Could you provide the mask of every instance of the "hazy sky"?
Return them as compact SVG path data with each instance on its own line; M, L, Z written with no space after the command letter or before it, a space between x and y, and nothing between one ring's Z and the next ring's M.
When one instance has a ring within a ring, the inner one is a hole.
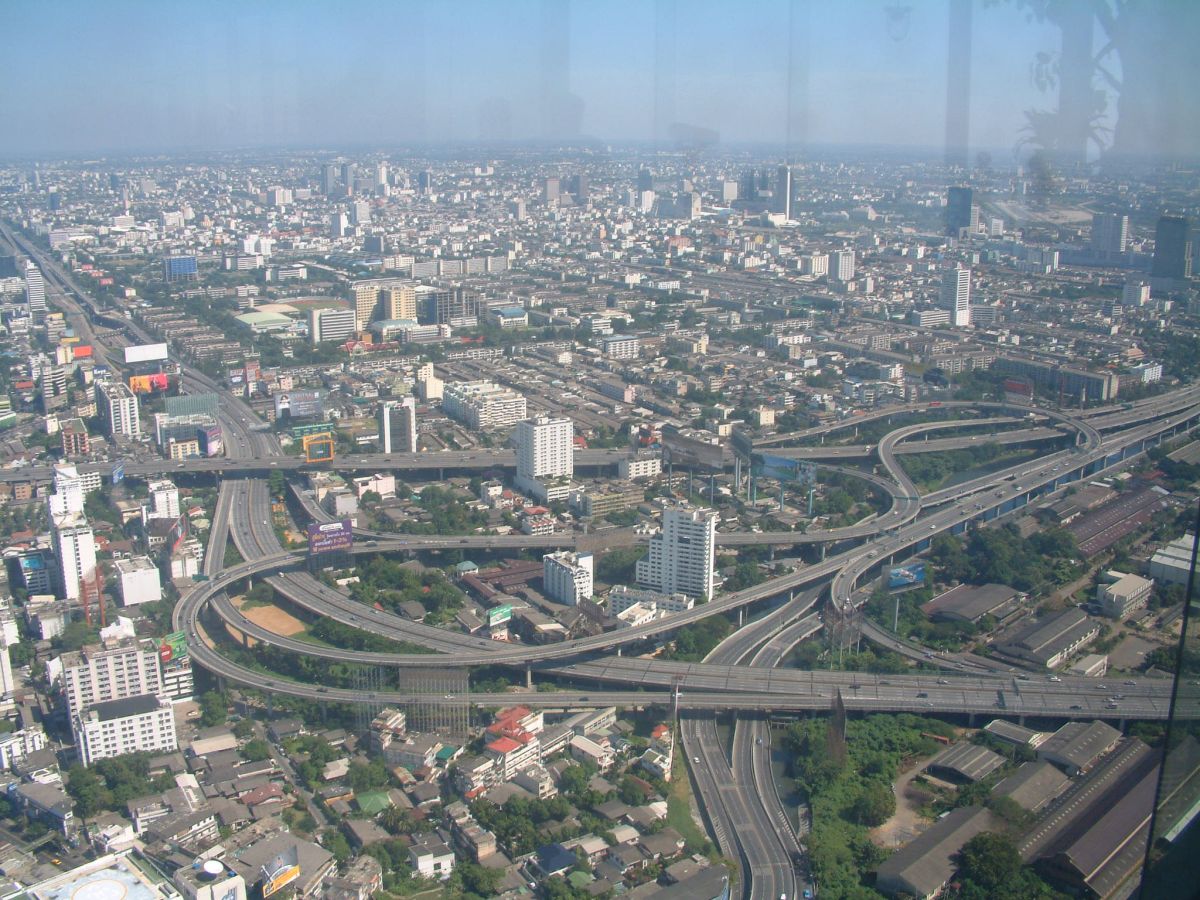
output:
M428 141L587 136L614 141L660 137L672 121L715 130L723 141L785 142L792 108L793 134L815 142L942 146L945 132L948 0L611 0L448 0L422 3L297 0L173 2L130 0L5 0L0 15L8 39L0 59L0 154L75 153L252 146L322 146ZM1040 95L1030 80L1035 53L1058 51L1058 31L1032 21L1011 1L974 9L970 136L972 147L1013 147L1027 107L1053 107L1054 93Z

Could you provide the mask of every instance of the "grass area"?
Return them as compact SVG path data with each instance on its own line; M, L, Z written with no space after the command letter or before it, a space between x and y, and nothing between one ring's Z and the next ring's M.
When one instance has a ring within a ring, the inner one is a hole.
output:
M671 781L667 798L668 808L666 820L668 826L675 829L685 839L688 853L695 852L710 844L707 836L692 816L690 773L678 746L675 751L672 769L674 776Z

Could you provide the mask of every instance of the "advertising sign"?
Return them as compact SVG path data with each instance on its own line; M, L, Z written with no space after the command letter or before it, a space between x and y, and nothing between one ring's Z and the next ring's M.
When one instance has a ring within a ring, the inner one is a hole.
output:
M185 631L171 633L162 638L159 647L160 659L164 664L175 660L186 658L188 654Z
M149 393L168 390L169 384L169 378L167 374L158 373L154 374L130 376L128 384L133 393Z
M323 414L323 408L319 391L298 391L294 390L279 393L274 396L275 413L277 420L287 416L294 419L305 418L320 418Z
M188 534L188 520L186 514L181 514L168 533L167 541L169 546L169 552L174 553L180 546L186 538Z
M511 620L513 609L510 604L500 605L486 611L486 623L489 628L502 624Z
M351 519L345 519L336 522L318 523L310 523L306 528L309 554L351 549L353 540L353 525Z
M755 453L752 458L752 472L757 477L763 477L785 482L792 482L811 483L815 477L815 468L813 464L793 459L767 454Z
M675 426L667 425L662 430L663 458L664 465L669 464L700 471L719 472L724 469L724 453L720 444L709 443L701 439L684 435Z
M292 845L289 849L280 853L270 861L262 866L262 894L263 898L270 896L298 879L300 874L300 867L298 857L298 849L297 845Z
M125 474L125 461L120 461L114 465L111 474L111 484L114 486L121 483Z
M124 360L126 364L166 360L168 356L168 345L164 343L154 343L156 344L133 345L124 348Z
M899 590L922 585L925 580L925 562L917 562L905 567L890 568L889 573L889 579L888 584L889 590Z

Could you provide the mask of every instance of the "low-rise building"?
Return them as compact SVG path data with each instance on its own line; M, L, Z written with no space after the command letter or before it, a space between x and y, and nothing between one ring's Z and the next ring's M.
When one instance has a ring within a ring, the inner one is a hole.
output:
M410 868L421 877L442 880L448 879L455 868L455 855L445 838L439 833L417 835L409 849Z
M1089 618L1082 609L1072 608L1026 626L998 647L1002 652L1032 661L1048 668L1057 668L1077 651L1091 642L1099 635L1099 624Z
M1096 606L1102 615L1115 619L1124 619L1135 611L1147 606L1154 584L1153 579L1146 579L1136 575L1108 569L1101 577L1096 590Z
M923 899L937 896L949 881L957 867L956 857L965 843L976 835L984 831L996 830L997 824L990 813L981 807L969 806L955 809L937 821L924 832L885 861L877 870L876 889L888 896L905 895Z
M1038 760L1052 763L1062 769L1069 775L1075 775L1088 770L1102 757L1114 748L1121 739L1121 732L1100 721L1087 722L1071 722L1064 725L1037 749Z
M1192 534L1186 534L1182 537L1171 542L1156 552L1152 557L1149 564L1149 575L1160 583L1186 585L1192 570L1193 549L1197 538Z

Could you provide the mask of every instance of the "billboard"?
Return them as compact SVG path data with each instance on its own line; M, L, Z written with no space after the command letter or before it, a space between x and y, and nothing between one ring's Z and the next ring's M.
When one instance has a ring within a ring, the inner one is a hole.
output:
M172 632L161 639L159 649L160 660L164 663L185 658L189 655L186 640L186 632Z
M811 483L815 481L815 467L812 463L763 453L755 453L752 457L752 473L757 477L763 477L785 482Z
M323 416L323 408L320 393L316 391L294 390L277 393L274 397L275 416L278 420L284 417L299 418L319 418Z
M261 867L262 876L262 895L264 899L279 891L299 878L300 872L300 866L298 856L298 846L293 844L290 848L281 852Z
M124 477L125 473L125 461L120 461L114 465L111 474L111 484L114 485L120 484Z
M205 426L200 426L197 430L197 439L200 445L201 455L208 457L220 456L223 450L222 431L220 424L212 424Z
M721 472L724 468L724 452L720 444L710 443L697 437L685 435L676 426L666 425L662 430L663 460L664 466L669 464L700 471Z
M157 374L139 375L131 376L128 383L131 391L135 393L150 393L167 390L169 386L169 378L166 374L156 373Z
M307 527L308 550L311 554L351 549L353 541L353 524L349 518L334 522L318 523L310 523Z
M132 345L124 348L124 360L126 364L166 360L168 356L168 347L166 343L154 343L156 344Z
M331 462L334 458L336 443L331 433L325 431L321 433L307 435L301 440L306 462L311 463Z
M187 537L189 532L189 523L186 513L182 513L168 532L167 541L169 548L169 552L173 554L177 550Z
M925 562L919 562L903 567L890 568L888 578L888 584L889 590L900 590L918 586L923 584L925 580Z
M511 604L500 605L486 611L485 616L486 625L490 628L507 622L511 620L513 612Z

